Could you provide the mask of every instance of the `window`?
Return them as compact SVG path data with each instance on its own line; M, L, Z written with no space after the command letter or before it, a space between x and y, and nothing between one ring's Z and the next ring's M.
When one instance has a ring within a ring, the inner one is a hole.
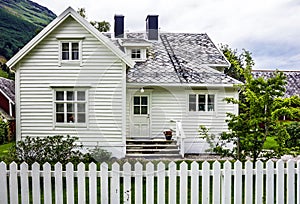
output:
M189 110L190 112L197 111L215 111L215 95L213 94L189 94Z
M131 58L134 59L141 59L141 50L139 49L132 49L131 52Z
M56 90L55 93L55 122L58 123L86 123L86 107L87 103L86 98L86 91L84 90L76 90L78 91L70 90Z
M133 111L135 115L144 115L148 114L148 97L146 96L134 96L133 107Z
M80 55L79 42L62 42L61 45L61 60L66 61L71 61L80 60Z

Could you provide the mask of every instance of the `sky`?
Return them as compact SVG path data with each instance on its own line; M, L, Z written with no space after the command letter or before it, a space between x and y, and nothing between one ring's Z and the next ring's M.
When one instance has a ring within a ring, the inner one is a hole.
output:
M70 6L74 9L85 8L88 20L103 21L109 21L112 26L111 29L113 32L113 20L115 14L121 14L125 16L125 30L133 32L145 31L145 20L147 15L152 14L159 15L159 26L161 31L170 32L199 33L207 33L216 45L226 44L240 52L244 49L251 52L255 63L254 69L259 70L274 69L300 71L300 0L189 0L103 0L32 0L46 7L58 15Z

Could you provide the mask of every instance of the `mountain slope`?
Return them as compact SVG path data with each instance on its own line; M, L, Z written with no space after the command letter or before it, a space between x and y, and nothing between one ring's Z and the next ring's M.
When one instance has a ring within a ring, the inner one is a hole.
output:
M0 0L0 56L3 56L7 58L11 57L29 41L41 30L50 22L57 16L48 9L33 2L28 0Z

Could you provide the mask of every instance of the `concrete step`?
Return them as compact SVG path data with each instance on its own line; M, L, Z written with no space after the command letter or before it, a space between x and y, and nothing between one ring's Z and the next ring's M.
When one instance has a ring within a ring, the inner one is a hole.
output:
M128 153L130 154L126 154L126 158L146 158L150 159L165 158L180 158L182 157L178 154L138 154L134 153L136 154L132 154Z

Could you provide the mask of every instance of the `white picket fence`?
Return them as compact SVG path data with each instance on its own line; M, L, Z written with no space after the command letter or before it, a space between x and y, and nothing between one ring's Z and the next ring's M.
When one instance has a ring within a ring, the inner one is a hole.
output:
M156 203L161 204L167 203L172 204L178 203L182 204L190 203L195 204L202 203L227 204L232 203L237 204L264 203L271 204L275 203L300 204L300 161L296 162L291 160L286 163L280 160L276 162L268 161L267 163L257 162L253 169L253 163L248 161L244 164L238 161L233 164L227 161L223 164L216 161L212 164L205 162L200 165L196 162L189 164L183 162L179 164L172 162L167 165L161 162L156 165L150 162L143 166L141 163L119 165L115 162L111 167L104 163L98 166L94 163L87 165L80 163L77 167L71 163L67 164L64 171L60 162L53 166L47 163L41 166L36 162L30 167L25 162L19 166L15 163L8 164L0 162L0 204L8 203L15 204L20 203L24 204L31 203L36 204L43 203L47 204L54 203L59 204L66 203L71 204L75 203L82 204L89 203L93 204L100 203L109 203L114 204L121 203L152 204Z

